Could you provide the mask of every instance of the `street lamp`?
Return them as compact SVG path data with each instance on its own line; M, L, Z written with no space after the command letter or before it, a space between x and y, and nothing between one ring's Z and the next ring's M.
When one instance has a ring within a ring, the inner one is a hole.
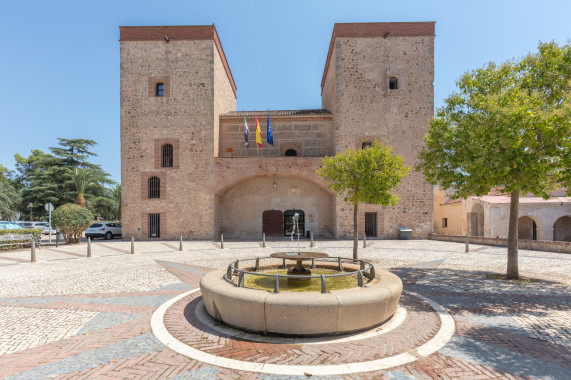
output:
M30 221L32 221L32 211L33 203L31 202L29 202L30 212Z

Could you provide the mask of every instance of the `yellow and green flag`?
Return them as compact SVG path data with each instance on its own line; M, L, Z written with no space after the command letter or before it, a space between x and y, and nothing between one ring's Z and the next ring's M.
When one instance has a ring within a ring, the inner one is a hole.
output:
M262 136L261 131L258 120L257 115L256 116L256 142L261 149L262 145Z

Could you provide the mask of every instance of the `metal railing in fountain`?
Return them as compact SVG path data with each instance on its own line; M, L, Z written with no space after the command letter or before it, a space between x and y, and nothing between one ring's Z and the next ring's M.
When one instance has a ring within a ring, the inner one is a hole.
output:
M375 269L373 264L359 259L351 259L339 257L331 257L324 259L311 259L311 264L310 268L316 268L315 261L330 263L337 263L337 269L343 272L343 263L348 263L352 264L359 263L360 270L345 272L337 274L305 275L287 275L262 273L257 271L260 267L260 260L276 260L270 257L268 258L257 258L237 260L228 265L226 274L226 278L237 287L244 287L244 276L247 275L271 277L275 277L274 286L274 293L279 293L279 279L284 278L305 279L320 278L321 282L321 293L327 293L326 279L330 278L357 275L357 284L360 288L365 286L365 277L367 277L369 282L375 278ZM254 271L247 271L239 268L240 263L250 262L255 260ZM232 277L238 275L238 280L235 284ZM284 258L281 268L285 268L285 260Z

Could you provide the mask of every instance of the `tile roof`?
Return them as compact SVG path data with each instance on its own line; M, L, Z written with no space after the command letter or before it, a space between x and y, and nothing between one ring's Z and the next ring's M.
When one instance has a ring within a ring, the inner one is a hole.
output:
M333 114L329 111L325 109L308 109L304 110L276 110L244 111L233 111L225 113L220 115L220 117L240 117L244 116L249 117L253 117L257 115L261 117L269 115L270 117L275 116L332 116Z

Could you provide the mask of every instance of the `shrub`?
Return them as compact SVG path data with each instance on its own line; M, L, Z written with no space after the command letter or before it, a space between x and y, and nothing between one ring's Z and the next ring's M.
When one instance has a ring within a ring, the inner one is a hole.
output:
M93 215L87 208L74 204L64 204L56 209L52 214L52 224L62 232L66 243L71 244L78 244L83 233L91 224L93 220Z

